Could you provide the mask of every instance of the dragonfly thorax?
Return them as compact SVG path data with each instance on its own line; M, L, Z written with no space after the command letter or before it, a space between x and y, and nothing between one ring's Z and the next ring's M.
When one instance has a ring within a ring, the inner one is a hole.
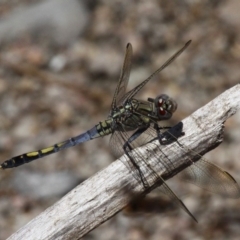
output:
M150 120L149 116L147 115L152 112L153 108L152 107L152 103L145 101L133 99L127 100L124 104L117 107L113 110L112 111L109 117L109 119L111 122L111 126L112 130L123 131L129 131L134 130L144 125L149 124Z
M154 99L148 97L148 101L140 100L132 98L125 102L124 104L117 107L111 111L110 115L106 121L100 122L97 128L100 136L104 136L109 134L115 131L130 131L135 130L139 128L147 126L151 123L155 123L158 121L170 119L173 113L177 108L177 103L167 95L163 94L158 96Z

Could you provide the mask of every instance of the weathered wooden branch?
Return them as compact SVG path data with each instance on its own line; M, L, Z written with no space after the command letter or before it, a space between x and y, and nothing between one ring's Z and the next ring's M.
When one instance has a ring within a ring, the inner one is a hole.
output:
M51 240L64 239L79 239L84 235L119 212L126 205L130 198L125 193L126 187L135 191L142 191L142 186L140 182L135 179L126 162L126 158L122 157L114 162L109 166L84 182L75 188L58 202L46 210L14 234L7 239L12 240L53 239ZM146 151L146 147L140 148L144 153L149 164L153 167L155 171L166 179L171 177L189 165L189 154L196 153L203 154L214 148L222 142L223 134L224 122L240 108L240 83L225 92L191 115L182 121L184 133L186 134L178 140L188 148L188 150L181 150L181 148L176 146L176 142L169 145L161 146L162 152L156 146L159 142L149 143L153 152ZM156 153L160 159L168 156L173 167L167 169L166 164L157 163L150 156L156 157ZM142 166L142 170L146 173L146 179L153 184L149 171Z

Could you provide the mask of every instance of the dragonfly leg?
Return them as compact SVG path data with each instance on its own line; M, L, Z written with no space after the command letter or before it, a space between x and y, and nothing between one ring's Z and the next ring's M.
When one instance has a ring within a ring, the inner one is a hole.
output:
M149 187L149 185L144 176L139 166L138 165L131 156L130 153L134 148L131 143L135 140L148 129L149 126L144 127L146 128L141 128L134 132L130 138L125 143L123 147L126 154L129 158L134 167L138 170L140 177L144 187L145 188ZM153 172L153 173L158 180L161 185L159 188L163 189L165 194L166 194L176 203L183 209L187 212L189 216L190 216L197 222L196 218L194 217L182 201L177 196L171 189L167 184L162 177ZM159 140L159 141L163 138L170 140L174 139L176 141L178 136L182 136L182 125L178 125L177 127L170 128L168 135L165 135L159 131L163 129L157 125L154 127L156 130L156 134ZM140 157L144 157L142 156L140 155ZM166 142L163 143L166 144Z
M142 172L139 166L130 154L130 150L131 151L134 149L131 144L134 140L135 140L143 133L148 129L148 126L146 126L146 127L138 129L137 131L133 133L129 139L127 140L123 146L123 150L130 160L132 164L137 170L139 174L141 181L143 184L144 188L148 188L149 186L149 185Z

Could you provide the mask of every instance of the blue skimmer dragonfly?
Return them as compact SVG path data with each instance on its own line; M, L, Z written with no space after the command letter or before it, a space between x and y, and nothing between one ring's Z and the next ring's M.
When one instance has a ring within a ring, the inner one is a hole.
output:
M147 188L148 184L137 163L131 155L131 151L137 147L146 143L157 137L162 144L164 140L161 133L162 128L159 125L159 121L170 119L177 108L177 103L171 98L163 93L154 99L150 98L146 101L135 99L134 96L155 76L175 60L189 45L192 41L188 41L183 47L167 60L164 64L145 80L133 89L126 93L126 89L128 84L131 69L132 49L132 44L127 43L125 57L119 80L114 95L109 116L106 120L102 121L91 129L77 136L43 149L22 154L5 161L0 166L1 169L13 168L38 159L65 149L90 140L112 134L110 141L110 147L115 156L118 157L124 154L128 157L133 168L137 169L139 177L145 188ZM202 159L187 169L190 169L189 180L198 185L203 186L211 191L227 193L227 195L234 197L239 194L239 189L235 180L227 173L216 166ZM195 220L193 216L183 203L168 186L165 181L161 177L154 173L157 179L161 179L161 190L177 203L181 207ZM208 181L214 181L215 185L221 186L215 189L212 185L206 186L202 183ZM145 157L139 154L143 160ZM206 181L200 181L203 177ZM208 173L211 169L211 174Z

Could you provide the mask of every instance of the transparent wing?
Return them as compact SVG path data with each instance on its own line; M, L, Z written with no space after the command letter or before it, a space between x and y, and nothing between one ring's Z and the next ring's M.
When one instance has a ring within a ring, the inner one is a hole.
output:
M151 167L152 177L162 185L158 188L165 194L175 203L179 206L191 217L197 222L196 218L194 217L184 204L171 189L164 180L161 176L159 176ZM114 132L110 140L110 146L114 155L118 157L124 154L124 150L119 146L123 146L128 139L129 139L133 132L117 131L115 132ZM156 131L153 127L153 125L150 125L148 129L137 138L137 139L130 143L130 144L133 149L147 143L148 142L154 138L156 138ZM135 161L136 165L138 165L139 161L147 167L149 167L147 161L143 155L135 150L135 157L133 160ZM130 167L133 171L136 170L135 166L131 165L130 161L129 160ZM136 179L140 179L144 178L144 176L140 177L135 174L134 175ZM166 164L167 164L167 157L166 159L165 159L160 160ZM132 156L131 152L129 152L130 156ZM168 164L171 164L170 161ZM145 178L144 181L146 181Z
M187 213L194 221L198 222L196 218L193 215L188 209L184 203L183 203L181 199L177 197L177 196L171 189L163 179L162 182L163 180L163 184L159 187L157 189L168 196L170 199L174 201L174 203L175 203Z
M179 173L178 175L182 176L184 180L194 184L202 188L212 192L227 196L227 197L236 198L240 197L240 190L239 186L233 177L229 173L225 171L213 164L207 161L202 157L199 161L195 162L190 166L186 169ZM191 214L184 204L168 186L164 180L151 168L153 178L157 179L162 185L158 189L169 197L173 201L184 210L195 220L194 216ZM131 143L131 147L135 148L155 139L157 135L155 130L152 124L141 136ZM172 131L173 127L168 131L166 131L161 135L165 138L171 141L175 138L176 141L178 137L174 137L176 132L179 136L181 136L179 133L182 125L173 130ZM126 133L125 131L124 135L119 134L113 135L112 139L115 147L117 146L117 142L122 138L121 145L128 140L132 133ZM171 168L171 163L167 156L160 159L153 151L152 156L156 158L156 161L160 162L166 166L170 170ZM140 160L147 167L149 167L146 159L138 151L137 155L139 156L135 160L138 165ZM191 151L190 156L193 157L199 155L197 152ZM125 151L122 150L118 152L120 157ZM186 151L190 151L181 144L179 147L184 148Z
M192 164L192 165L181 172L179 174L184 180L194 184L202 188L211 192L227 196L228 197L235 198L239 198L240 196L240 190L239 186L234 178L227 172L223 170L217 166L209 162L202 158L198 161Z
M126 47L126 51L123 65L118 83L118 84L116 88L111 106L111 109L115 109L118 105L120 100L123 96L125 94L129 79L131 68L132 51L132 47L131 43L128 43Z
M129 99L130 99L136 95L151 79L164 69L174 61L186 48L190 45L191 41L190 39L182 48L171 57L158 69L150 76L145 80L137 86L130 91L125 94L120 100L120 102L124 102Z
M223 170L214 164L209 162L202 156L197 152L191 150L186 147L177 140L182 135L180 134L182 127L181 121L169 130L163 133L161 136L171 142L173 140L177 141L180 148L189 153L189 158L193 160L195 156L202 157L198 161L194 162L190 166L179 173L178 174L183 180L187 181L196 185L202 188L211 192L220 194L232 198L240 198L240 188L238 184L234 178L227 172ZM179 125L179 130L177 129L177 125ZM176 127L176 132L174 129Z
M116 159L120 157L124 154L124 151L123 146L127 140L128 140L131 135L131 133L129 132L123 132L115 131L111 136L109 143L110 148L111 152Z
M127 131L129 132L123 131L115 131L111 136L109 144L110 145L110 149L115 158L118 158L124 154L123 146L125 143L132 135L136 130L134 131ZM155 138L156 138L156 130L154 129L152 124L151 123L150 127L135 140L132 142L131 143L132 148L134 149L143 145L149 142Z

